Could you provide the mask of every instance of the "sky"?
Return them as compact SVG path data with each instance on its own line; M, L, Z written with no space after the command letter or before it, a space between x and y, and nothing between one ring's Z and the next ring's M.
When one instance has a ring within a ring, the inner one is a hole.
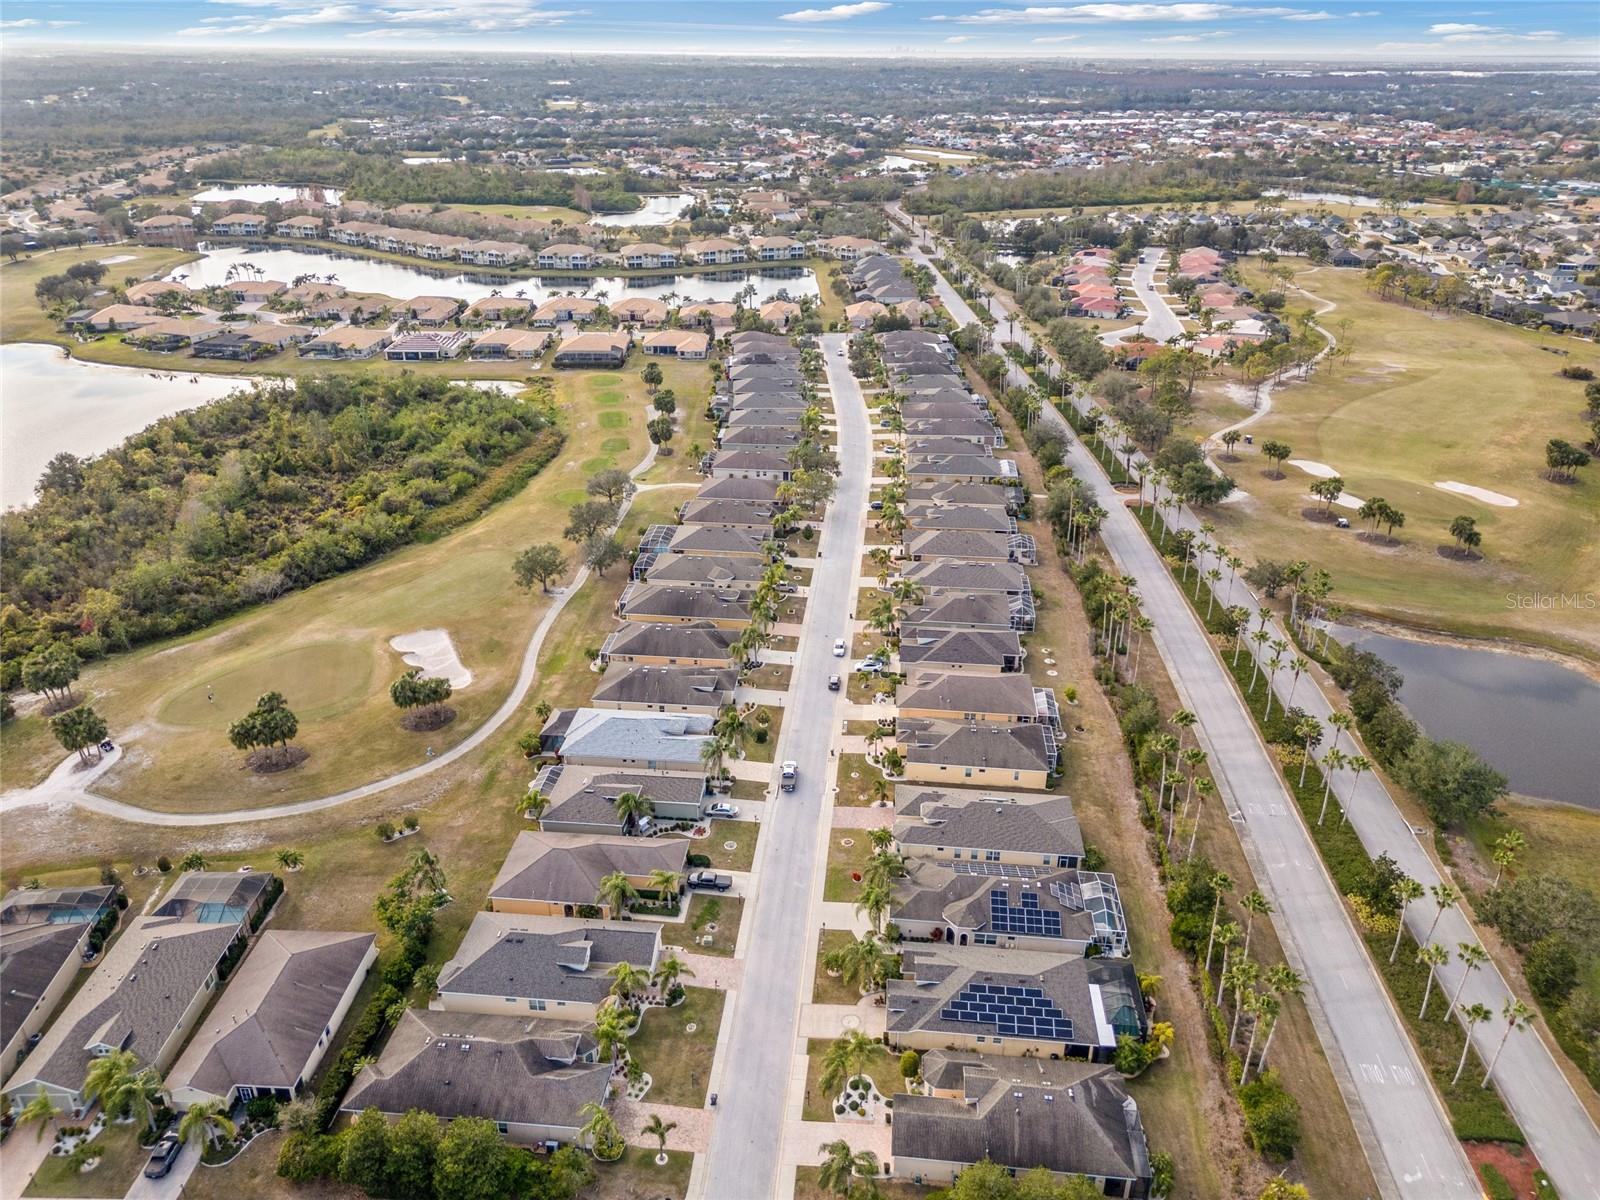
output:
M1595 0L1243 0L1112 0L1076 3L1006 3L996 0L644 0L6 0L0 10L0 47L66 45L203 50L207 47L365 51L495 51L521 53L670 53L962 58L966 57L1234 59L1269 58L1323 62L1343 58L1441 62L1538 59L1583 60L1600 67L1600 4Z

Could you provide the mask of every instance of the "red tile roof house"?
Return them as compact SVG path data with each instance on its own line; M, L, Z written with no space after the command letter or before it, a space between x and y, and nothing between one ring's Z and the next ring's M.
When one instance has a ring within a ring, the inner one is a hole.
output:
M709 354L710 338L706 333L692 330L662 330L646 336L643 341L644 352L649 355L676 357L682 359L705 359Z
M1094 297L1074 300L1069 306L1069 314L1089 317L1108 319L1123 315L1125 307L1119 300L1109 297Z

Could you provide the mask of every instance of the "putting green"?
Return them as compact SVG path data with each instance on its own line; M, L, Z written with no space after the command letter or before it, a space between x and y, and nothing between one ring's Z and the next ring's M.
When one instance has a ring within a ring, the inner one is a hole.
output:
M570 506L585 501L588 497L587 492L583 488L564 489L555 494L554 498L559 504Z
M607 470L616 466L616 461L614 457L607 455L603 455L586 460L580 464L580 469L591 475L603 470Z
M614 454L626 450L630 444L629 439L622 437L612 437L603 440L600 444L600 450Z
M620 391L606 390L594 393L594 400L597 405L606 406L612 406L620 404L624 396Z
M602 387L615 386L622 383L622 377L613 373L601 373L588 376L587 383L592 387Z
M167 725L224 730L230 722L250 709L262 693L279 690L302 721L327 717L346 710L366 697L373 670L373 656L370 648L348 641L323 641L285 649L262 646L258 656L196 682L170 695L158 711L158 719ZM215 699L208 699L208 686Z
M629 415L621 411L605 411L598 415L597 422L600 427L606 429L616 429L625 428L629 422Z

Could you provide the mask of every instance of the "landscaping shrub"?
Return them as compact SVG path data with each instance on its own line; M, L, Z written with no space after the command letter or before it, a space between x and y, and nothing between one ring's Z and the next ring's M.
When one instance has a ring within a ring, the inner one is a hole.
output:
M1282 1161L1292 1157L1301 1137L1299 1103L1282 1086L1274 1071L1269 1070L1237 1091L1244 1112L1247 1134L1256 1151L1271 1161Z
M326 1128L336 1114L339 1103L354 1076L356 1063L367 1055L387 1026L390 1011L404 998L399 990L386 982L377 989L351 1030L338 1057L318 1087L317 1102L321 1126Z

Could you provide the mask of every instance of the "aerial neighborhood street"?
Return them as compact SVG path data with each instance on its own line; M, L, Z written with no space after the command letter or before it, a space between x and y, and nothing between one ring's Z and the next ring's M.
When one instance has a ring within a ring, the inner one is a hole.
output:
M1121 4L692 2L688 5L140 0L82 7L12 0L0 69L0 1200L1600 1200L1600 623L1600 106L1585 6Z

